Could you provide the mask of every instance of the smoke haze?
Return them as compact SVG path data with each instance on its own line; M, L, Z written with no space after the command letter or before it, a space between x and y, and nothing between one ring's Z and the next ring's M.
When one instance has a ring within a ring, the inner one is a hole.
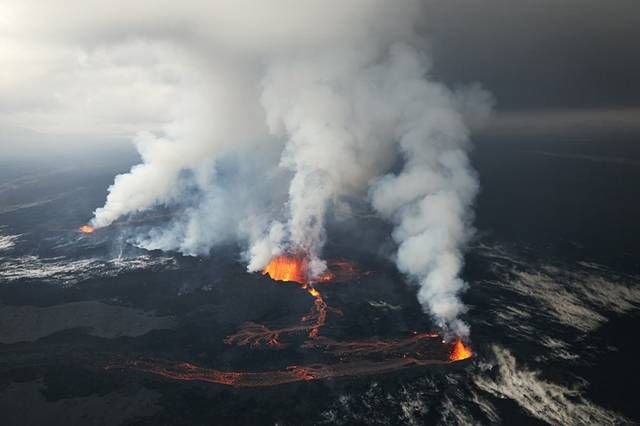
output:
M182 212L171 223L136 237L136 245L150 249L176 250L189 255L206 255L224 242L239 241L244 247L249 272L261 270L273 256L283 253L303 253L308 256L311 274L319 274L327 267L322 259L327 213L352 200L368 200L375 211L394 225L393 238L397 245L396 264L409 281L418 285L418 299L440 326L462 336L469 332L458 316L465 310L458 296L465 285L460 278L463 247L472 234L471 207L479 185L467 157L470 129L487 119L492 98L478 86L453 90L431 79L431 63L414 28L420 15L420 1L353 0L349 2L312 0L301 3L295 0L190 2L143 2L117 4L102 2L23 2L0 13L9 24L4 42L16 56L24 43L49 44L53 63L74 62L72 77L59 72L60 88L89 93L96 103L59 105L69 98L51 95L51 109L62 111L56 120L43 119L39 126L48 130L77 121L95 130L94 116L125 117L104 131L132 136L141 161L127 173L116 176L103 206L95 211L92 225L106 227L119 218L165 205ZM72 21L63 17L70 9L85 19ZM13 121L20 123L20 110L15 111ZM19 89L20 75L10 86Z

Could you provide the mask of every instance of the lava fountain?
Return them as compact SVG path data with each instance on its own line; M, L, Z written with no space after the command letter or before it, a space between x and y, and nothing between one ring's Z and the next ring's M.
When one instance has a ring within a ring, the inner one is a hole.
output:
M307 263L306 259L300 257L288 256L280 256L274 257L262 272L263 275L267 275L272 279L276 281L293 282L304 284L307 282Z
M473 353L470 347L465 345L462 341L463 340L457 339L453 345L451 352L449 356L449 361L453 362L457 361L461 361L470 358L473 354Z
M316 283L332 281L337 278L347 278L356 274L356 270L354 266L348 262L344 261L335 261L329 262L329 269L318 276L314 277L309 276L307 258L300 256L295 256L281 255L273 258L261 273L267 275L272 279L276 281L291 282L295 282L306 285L310 283Z
M89 225L81 225L79 229L80 232L86 234L90 234L95 232L95 228L93 226Z

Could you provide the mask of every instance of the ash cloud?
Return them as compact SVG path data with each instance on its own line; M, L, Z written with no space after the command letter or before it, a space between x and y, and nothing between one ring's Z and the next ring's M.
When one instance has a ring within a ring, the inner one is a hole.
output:
M245 255L249 271L262 269L272 256L287 252L309 255L311 274L319 274L327 267L322 259L327 214L350 199L368 200L375 211L394 225L393 238L398 246L396 261L399 269L417 286L420 302L442 327L462 336L469 332L458 316L465 310L458 296L465 286L459 275L462 265L462 250L471 235L471 206L479 185L467 157L470 129L485 119L491 107L491 97L477 86L455 91L431 79L431 60L419 47L422 42L414 29L421 14L419 0L356 0L345 3L334 0L310 0L303 5L293 0L275 0L264 2L219 0L212 3L194 0L179 3L141 1L129 6L123 15L112 2L73 2L62 8L60 2L20 2L7 16L22 24L8 27L18 39L47 40L65 51L80 49L85 64L106 63L120 79L124 70L153 85L135 84L132 96L143 97L146 89L155 94L153 107L134 99L128 104L125 87L103 110L115 115L122 110L141 117L120 129L138 128L134 140L142 162L114 179L104 206L96 210L91 223L98 228L108 226L120 217L162 206L171 206L182 213L167 226L137 237L138 246L177 251L191 255L205 255L221 243L239 240L246 248ZM63 14L71 9L84 18L70 22ZM145 69L153 72L147 81L143 76Z

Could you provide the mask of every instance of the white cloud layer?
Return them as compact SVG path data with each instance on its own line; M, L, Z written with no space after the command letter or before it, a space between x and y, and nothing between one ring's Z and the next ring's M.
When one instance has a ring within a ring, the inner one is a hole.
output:
M513 400L532 416L552 425L580 425L591 424L606 425L629 424L628 420L614 412L610 411L595 404L584 398L579 390L569 388L543 379L538 372L518 367L515 357L506 349L497 346L493 348L497 362L495 378L488 375L479 375L475 377L475 383L479 388L496 396Z

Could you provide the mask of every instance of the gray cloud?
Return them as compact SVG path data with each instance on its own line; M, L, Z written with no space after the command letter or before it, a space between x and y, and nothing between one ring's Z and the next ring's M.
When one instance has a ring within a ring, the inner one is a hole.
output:
M640 4L633 0L606 2L595 0L520 0L516 2L507 0L490 0L479 2L470 0L434 1L427 0L421 25L428 33L437 76L449 82L479 80L499 98L498 111L530 110L637 108L640 97L640 85L637 80L640 69L640 54L638 17L640 13Z
M416 35L428 35L422 47L429 49L435 78L450 84L479 81L497 97L498 113L518 111L520 131L537 130L541 111L561 126L564 112L585 111L593 117L593 111L606 111L602 126L615 128L622 124L607 118L620 111L639 107L640 89L636 76L640 73L640 51L637 18L640 6L635 0L604 2L596 0L540 1L485 0L417 1L410 7L384 7L387 19L379 19L368 5L381 2L360 0L338 7L322 7L312 2L307 8L291 7L287 0L280 0L257 7L253 2L206 2L195 0L180 3L143 1L117 8L105 1L38 2L28 0L4 2L0 8L0 69L0 143L5 153L18 149L5 130L14 125L50 134L129 137L140 129L159 130L176 116L175 108L187 109L192 101L183 89L197 84L199 66L204 57L217 62L221 55L247 57L247 52L275 50L301 42L313 48L329 42L339 45L342 38L362 40L380 32L403 36L412 25ZM505 130L505 122L514 123L514 114L509 114L496 125ZM411 15L410 25L397 26L403 15ZM288 12L276 17L277 11L284 8ZM269 21L279 23L264 30Z

